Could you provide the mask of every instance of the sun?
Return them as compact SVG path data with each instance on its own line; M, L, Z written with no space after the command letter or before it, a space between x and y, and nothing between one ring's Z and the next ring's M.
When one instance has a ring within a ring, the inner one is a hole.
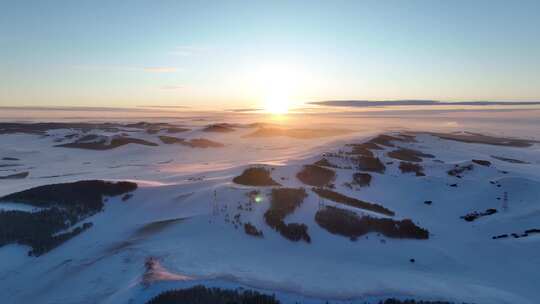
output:
M265 97L264 102L264 111L271 114L277 115L281 115L286 114L289 110L290 105L290 101L288 97L287 96L279 95L275 95L273 96L269 96Z
M255 71L253 78L254 84L254 88L256 88L259 102L263 108L264 112L276 115L282 115L288 113L294 102L295 96L298 89L298 80L302 78L298 76L297 69L290 65L273 63L275 64L267 64L259 66Z

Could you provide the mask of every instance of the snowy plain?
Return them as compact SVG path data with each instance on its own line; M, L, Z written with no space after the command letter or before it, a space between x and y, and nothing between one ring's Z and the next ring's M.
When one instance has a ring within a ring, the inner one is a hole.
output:
M422 162L426 176L401 173L397 161L385 155L391 148L375 152L388 167L384 174L373 173L372 185L358 189L345 187L355 170L336 168L335 190L348 196L379 203L396 212L396 219L409 218L431 232L428 240L393 239L372 233L353 242L342 236L330 234L314 221L320 199L294 176L303 166L318 161L323 153L340 151L346 144L363 142L379 134L405 131L472 132L540 140L540 110L478 110L396 111L389 109L374 113L347 111L290 115L279 120L250 114L226 113L203 113L149 117L107 118L107 122L164 122L191 129L173 136L189 139L203 138L224 144L222 148L195 148L183 145L166 145L157 137L166 133L151 134L142 130L128 130L130 136L158 144L154 146L131 144L104 151L54 147L69 140L65 136L79 132L71 129L49 130L46 136L20 133L0 135L0 157L17 159L0 161L0 165L18 165L1 167L0 176L24 171L31 172L27 178L1 180L0 196L42 185L94 179L135 181L139 187L126 202L117 197L107 199L105 210L91 217L93 227L40 257L27 257L28 248L13 244L0 247L0 293L3 303L143 303L162 291L201 283L211 286L248 287L275 294L286 303L363 302L393 297L478 303L536 303L540 295L540 233L524 238L491 239L496 235L522 232L540 226L540 144L524 147L511 147L452 141L425 134L416 135L416 142L398 145L435 155L435 159L427 159ZM305 187L309 193L304 203L285 220L306 223L312 243L289 241L266 225L263 215L268 208L271 187L251 187L234 184L231 179L253 164L264 164L273 168L272 177L287 187ZM256 128L248 124L264 121L288 129L343 130L336 136L301 138L285 136L248 137ZM254 238L225 220L225 214L237 214L263 231L265 238ZM150 257L159 260L164 278L148 284L144 283L145 261ZM472 159L488 160L493 164L487 167L477 165L459 179L446 173L457 165L470 165ZM261 190L263 199L252 211L236 211L247 200L246 194L254 189ZM496 207L500 212L471 222L463 221L461 215ZM98 121L97 116L71 118L63 117L30 117L25 121ZM203 132L205 125L224 122L237 124L232 132ZM92 133L110 137L123 133L96 129L76 136ZM527 163L510 163L491 156L521 160ZM11 209L14 203L0 203L0 209ZM508 197L508 209L502 206L504 191Z

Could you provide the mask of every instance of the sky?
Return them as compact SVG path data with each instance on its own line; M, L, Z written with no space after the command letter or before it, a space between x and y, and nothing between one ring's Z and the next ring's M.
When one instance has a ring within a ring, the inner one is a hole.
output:
M403 0L387 1L227 1L175 1L145 0L121 1L52 1L0 0L0 106L92 106L107 107L172 106L179 105L206 108L250 108L282 103L295 104L311 101L346 99L376 100L388 99L491 100L540 100L540 0L491 1L407 1Z

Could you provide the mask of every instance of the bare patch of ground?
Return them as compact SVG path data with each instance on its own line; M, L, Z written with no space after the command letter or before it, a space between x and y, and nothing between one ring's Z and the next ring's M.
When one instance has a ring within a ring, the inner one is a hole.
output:
M161 264L158 259L153 257L148 257L145 262L145 272L142 278L142 285L148 286L154 283L162 281L187 281L192 280L194 278L183 275L170 272L165 268Z

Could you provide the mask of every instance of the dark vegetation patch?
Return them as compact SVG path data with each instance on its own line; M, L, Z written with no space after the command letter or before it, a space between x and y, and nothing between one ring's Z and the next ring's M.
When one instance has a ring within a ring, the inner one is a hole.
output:
M300 172L297 173L297 178L303 183L307 185L316 186L323 186L328 185L334 180L336 175L334 171L326 168L315 165L305 165Z
M366 186L370 186L371 180L372 180L372 176L368 173L354 173L353 176L353 183L361 187Z
M235 130L231 124L223 123L219 123L221 124L214 124L206 126L202 131L205 132L212 132L223 133L234 132Z
M313 164L313 165L318 166L328 167L335 168L339 168L338 166L332 163L326 158L322 158Z
M402 173L408 173L413 172L417 175L415 176L425 176L425 174L421 165L415 163L407 162L400 162L399 168Z
M0 168L14 167L18 167L22 165L18 164L0 164Z
M518 233L504 234L493 236L492 239L498 239L507 238L510 236L512 236L514 238L521 238L530 236L532 234L540 234L540 229L529 229L522 233Z
M395 214L394 212L378 204L368 202L360 200L355 198L349 197L337 192L331 190L320 188L313 188L313 191L321 197L339 203L349 206L363 209L390 216L394 216Z
M124 124L112 123L0 123L0 134L13 134L18 133L40 135L46 135L47 131L62 129L68 129L85 132L89 132L95 130L99 130L109 132L118 132L127 131L126 128L141 129L141 130L152 129L156 129L174 127L174 126L167 123L156 123L141 122L137 123Z
M186 142L187 145L191 147L198 148L215 148L224 147L224 144L206 139L200 138L195 138Z
M21 173L16 173L8 175L2 176L0 176L0 179L23 179L29 176L29 172L19 172Z
M292 241L298 241L303 240L310 243L311 239L307 232L308 227L304 224L298 223L291 223L285 224L284 219L287 215L292 214L303 202L307 194L304 188L297 189L293 188L277 188L272 190L271 197L270 208L265 212L264 217L266 222L269 226L277 231L284 237Z
M453 176L460 178L463 177L460 175L467 171L472 171L474 168L473 164L465 165L460 165L456 164L453 169L449 170L447 173L448 175Z
M10 157L3 157L2 160L7 161L16 161L20 160L18 158Z
M371 232L377 232L391 238L425 239L429 239L429 232L413 223L410 219L406 219L397 221L392 219L384 218L377 218L366 216L360 217L351 211L329 206L318 211L315 216L316 222L323 228L331 233L346 236L354 240L361 236Z
M407 138L399 137L392 136L384 134L382 134L375 137L368 141L368 143L371 143L388 147L395 147L394 143L391 143L395 141L402 142L411 142L411 140Z
M120 182L114 183L98 180L82 181L73 183L57 184L41 186L4 196L0 200L6 202L26 204L45 209L34 213L19 211L0 211L0 247L7 244L14 243L31 246L30 256L38 256L45 253L58 246L72 237L91 227L93 223L86 223L69 231L65 231L88 217L103 210L103 197L121 195L136 189L138 184L127 182Z
M220 304L278 304L281 302L276 299L274 295L268 295L259 293L255 291L239 289L235 290L230 289L212 288L208 288L202 285L198 285L193 287L185 289L177 289L163 292L150 300L146 304Z
M428 301L420 300L408 299L402 300L391 298L377 302L379 303L377 304L460 304L458 303L451 302L445 301ZM468 304L466 303L460 303L463 304Z
M384 148L380 146L373 142L364 142L366 143L354 144L348 144L345 146L349 146L353 148L353 150L356 148L360 149L375 150L384 150Z
M172 134L174 134L184 132L190 131L191 130L187 128L175 127L170 127L165 129L167 133Z
M257 237L263 237L263 232L255 227L255 226L248 222L249 223L244 223L244 230L246 234Z
M491 157L498 160L510 163L519 164L529 164L529 162L524 161L516 159L508 158L507 157L495 156L492 155Z
M233 177L233 182L237 184L252 186L279 186L281 185L272 179L270 170L264 167L251 167L244 170L242 174L234 178Z
M207 139L199 138L188 140L182 139L184 138L180 138L169 136L159 136L159 139L165 144L178 144L195 148L213 148L224 147L224 145L218 142L212 141Z
M120 130L121 125L117 124L106 123L102 124L84 123L0 123L0 134L10 134L21 133L26 134L45 135L47 131L51 130L62 129L72 129L85 131L89 131L93 129L97 129L107 131L116 132Z
M185 139L181 138L174 137L170 136L159 136L159 140L160 139L162 143L167 144L183 144L185 143Z
M491 166L491 162L486 160L473 159L472 162L477 164L480 165L488 167Z
M155 125L150 127L145 131L149 134L156 134L163 131L169 134L173 134L190 131L190 129L186 128L178 127L174 127L167 125Z
M369 157L373 157L375 155L374 154L369 147L375 146L380 149L380 147L375 144L371 143L364 143L362 144L351 144L352 149L350 153L350 154L355 155L360 155Z
M421 152L416 150L404 148L399 148L399 149L388 152L387 155L392 158L405 161L414 162L422 162L422 158L434 158L434 155Z
M488 216L497 213L497 210L492 208L490 208L483 212L477 212L477 211L469 213L465 215L460 217L461 218L468 222L472 222L481 217L486 216Z
M256 291L246 290L242 288L234 289L209 288L202 285L199 285L185 289L178 289L166 291L161 293L150 300L145 304L280 304L281 302L272 295L261 294ZM458 303L443 301L429 301L409 299L404 300L389 298L390 299L380 300L377 304L458 304ZM302 304L300 301L295 303Z
M375 157L359 156L361 157L354 158L353 160L356 164L358 169L364 171L376 172L380 173L384 173L385 169L386 169L385 165L381 162L379 158Z
M442 139L450 140L468 143L474 143L492 145L500 146L517 147L529 147L538 142L539 141L521 139L489 136L481 134L475 133L468 132L464 133L455 134L449 133L427 133L436 136Z
M88 139L88 135L74 142L65 144L57 145L55 146L58 147L73 148L93 150L110 150L122 146L129 144L136 144L148 146L159 146L155 143L151 142L141 139L128 137L125 136L115 137L111 139L110 143L107 143L107 140L104 139L96 141L91 142L87 142Z

